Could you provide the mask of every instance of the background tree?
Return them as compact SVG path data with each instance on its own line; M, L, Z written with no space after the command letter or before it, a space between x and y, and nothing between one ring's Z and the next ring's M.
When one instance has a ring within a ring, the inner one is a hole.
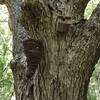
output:
M89 20L84 20L84 11L89 0L75 0L66 1L62 0L58 1L54 0L55 1L39 0L23 0L25 1L17 0L2 0L0 3L5 4L8 8L10 16L10 27L13 33L14 33L13 38L13 59L11 62L11 67L13 72L15 84L15 91L17 100L66 100L86 100L88 86L90 78L94 69L94 66L97 62L99 58L100 40L100 34L99 36L100 31L99 26L100 28L100 19L99 21L100 13L100 3L97 7L93 12Z

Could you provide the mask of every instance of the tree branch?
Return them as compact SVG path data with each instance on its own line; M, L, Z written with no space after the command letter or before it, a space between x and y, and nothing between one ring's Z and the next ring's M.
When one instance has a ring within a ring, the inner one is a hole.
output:
M77 22L81 20L82 19L84 19L84 12L87 5L90 0L64 0L66 1L62 0L43 0L44 2L45 3L50 5L51 7L49 8L54 8L52 9L57 11L57 14L60 10L60 15L62 16L66 16L71 18L73 21Z
M87 5L90 0L66 0L67 2L66 3L68 7L67 9L69 10L72 17L75 21L80 21L78 20L84 19L84 12ZM69 6L70 4L70 8ZM71 8L71 12L70 10Z
M87 23L89 31L91 31L93 33L97 35L100 35L100 3L99 3L93 12Z
M75 5L73 7L74 11L81 14L81 13L84 14L85 9L87 5L90 0L72 0L72 4Z
M46 9L49 9L58 14L62 16L67 16L72 18L72 20L76 21L76 22L84 18L84 12L87 5L90 0L39 0L39 2L40 2L44 5L42 6L46 6ZM33 4L38 0L25 0L25 2L32 3Z

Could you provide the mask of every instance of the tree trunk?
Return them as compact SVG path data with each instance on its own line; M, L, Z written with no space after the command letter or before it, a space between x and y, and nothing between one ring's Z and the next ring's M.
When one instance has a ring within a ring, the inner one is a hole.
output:
M89 81L90 78L94 69L94 66L97 62L99 58L100 54L99 49L100 51L100 3L94 11L89 20L84 20L84 11L89 0L32 0L5 0L1 2L5 4L8 8L10 17L9 24L10 28L13 33L13 59L11 62L11 68L13 73L16 98L16 100L87 100L87 93Z

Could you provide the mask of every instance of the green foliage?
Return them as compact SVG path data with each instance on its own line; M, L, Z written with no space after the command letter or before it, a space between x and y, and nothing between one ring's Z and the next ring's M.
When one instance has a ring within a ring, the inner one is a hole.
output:
M10 99L14 92L13 85L13 80L12 73L9 67L10 67L9 64L10 61L12 57L11 47L12 43L11 45L12 41L11 43L12 40L11 33L9 29L8 24L6 21L8 20L8 16L7 9L6 10L5 6L0 6L0 21L4 21L5 22L0 22L0 100L10 100Z
M96 84L93 77L92 76L92 80L91 81L88 89L89 89L87 98L89 99L87 100L97 100L96 97Z
M92 75L89 86L88 91L88 100L100 100L100 99L96 99L98 98L99 95L100 97L99 89L100 91L100 74L99 76L100 72L100 60L99 60L95 67L95 70Z
M87 6L84 14L84 17L87 19L90 17L93 11L97 5L100 1L100 0L90 0L90 1Z

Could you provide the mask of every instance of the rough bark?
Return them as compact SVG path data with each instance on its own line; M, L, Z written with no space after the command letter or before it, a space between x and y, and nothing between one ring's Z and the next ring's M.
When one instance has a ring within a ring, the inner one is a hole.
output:
M5 0L0 0L0 4L4 4L5 2Z
M94 69L94 66L97 62L99 58L100 54L100 17L100 4L97 6L89 20L84 20L84 11L87 4L89 0L59 0L61 1L55 0L5 0L5 3L8 8L10 16L10 26L11 30L14 34L13 35L13 59L11 62L11 66L14 77L15 85L16 100L87 100L87 93L89 81L90 78Z

